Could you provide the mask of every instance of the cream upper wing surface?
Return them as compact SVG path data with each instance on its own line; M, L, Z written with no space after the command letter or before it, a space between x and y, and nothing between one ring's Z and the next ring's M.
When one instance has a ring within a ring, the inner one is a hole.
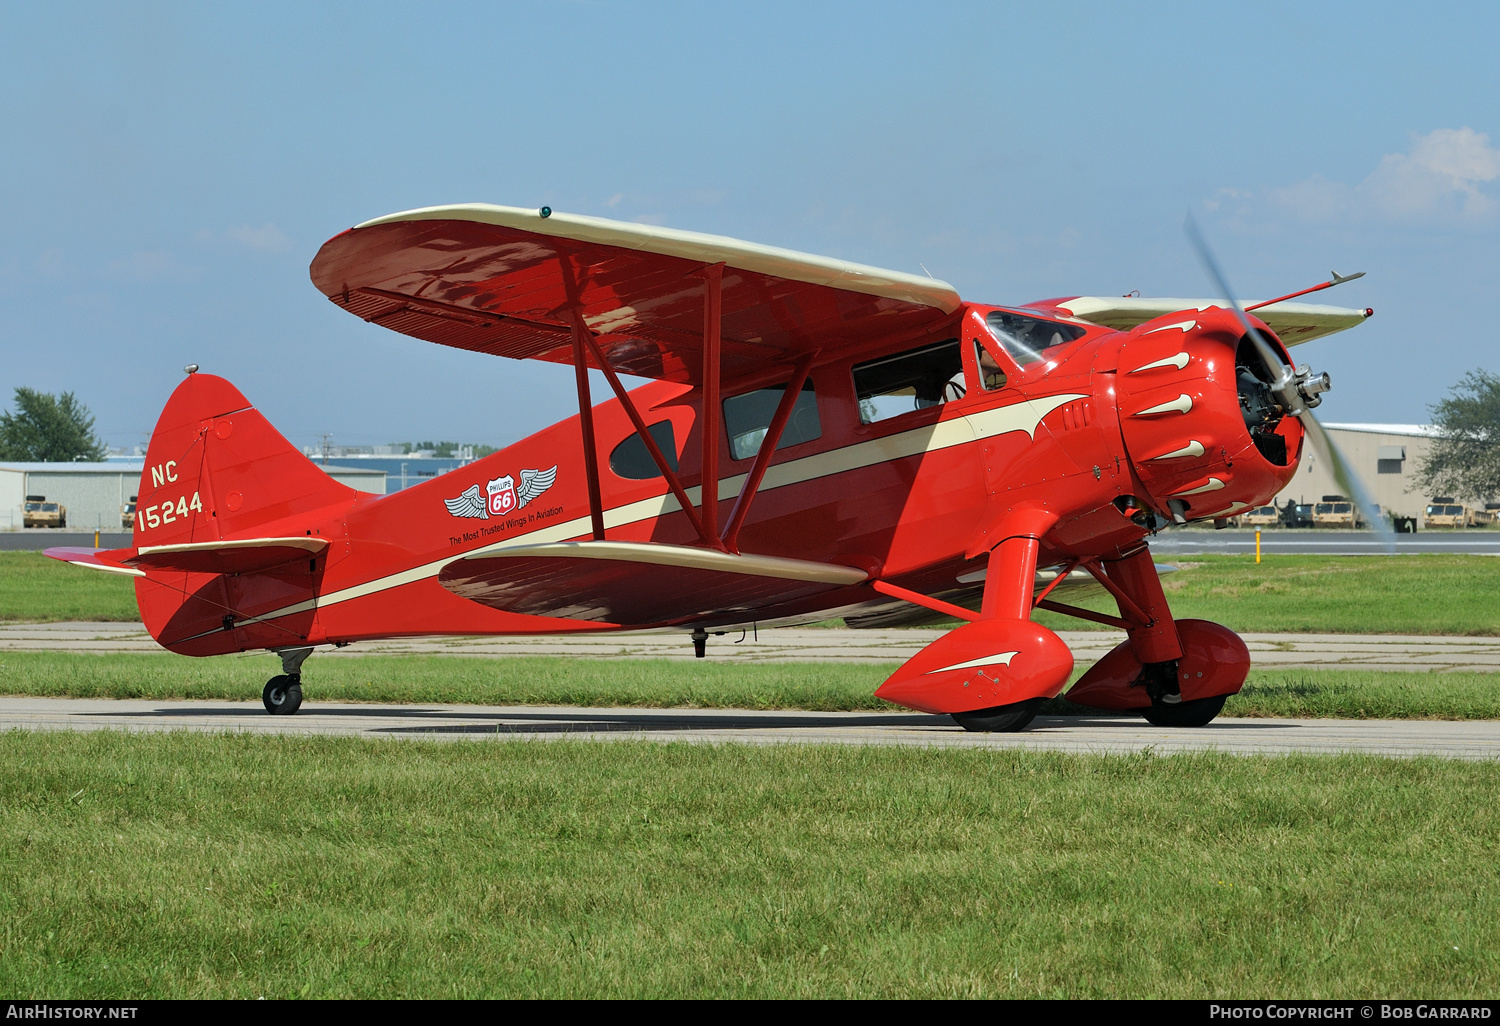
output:
M469 204L407 211L366 222L327 241L309 268L314 283L331 301L368 321L432 342L496 355L573 363L571 336L575 310L595 334L608 363L621 373L696 384L701 374L706 268L722 263L721 367L726 378L789 362L813 350L909 334L915 338L954 318L962 302L951 285L934 279L712 235L584 216L484 204Z

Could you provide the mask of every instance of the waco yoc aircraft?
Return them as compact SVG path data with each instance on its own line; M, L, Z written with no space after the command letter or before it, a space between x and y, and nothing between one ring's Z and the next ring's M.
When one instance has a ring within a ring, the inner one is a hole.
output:
M1039 607L1123 628L1129 638L1087 672L1066 696L1088 706L1140 712L1155 724L1205 725L1247 678L1248 651L1227 627L1172 617L1146 542L1163 525L1227 517L1268 502L1291 479L1308 439L1339 462L1310 413L1328 379L1291 366L1285 347L1355 325L1371 313L1287 301L1313 289L1245 309L1226 301L1076 297L1006 307L964 301L946 282L713 236L540 210L476 204L411 210L366 222L327 241L311 264L312 281L334 303L371 324L458 349L573 366L578 414L459 470L385 497L338 485L284 439L230 382L194 369L169 398L150 443L130 549L49 549L54 558L134 576L141 614L154 639L173 652L201 656L268 648L284 662L263 693L270 713L294 713L301 703L301 664L314 647L396 636L676 630L691 634L699 655L710 632L845 617L855 626L954 618L969 621L918 652L876 694L911 709L950 714L968 730L1020 730L1067 682L1075 661L1060 637L1029 617ZM1117 600L1117 617L1058 602L1059 583L1091 577ZM601 370L614 396L596 406L587 369ZM654 379L627 393L620 374Z

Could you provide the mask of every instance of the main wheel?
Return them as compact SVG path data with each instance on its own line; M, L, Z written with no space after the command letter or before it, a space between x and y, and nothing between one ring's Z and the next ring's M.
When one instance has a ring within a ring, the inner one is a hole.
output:
M296 713L300 707L302 696L300 677L288 675L278 675L267 682L263 691L263 702L268 713L275 715L290 715Z
M1045 698L1036 698L1004 706L952 714L954 720L968 732L1020 732L1030 725Z
M1227 699L1228 695L1221 695L1168 705L1156 704L1140 711L1152 725L1164 727L1202 727L1212 721L1221 711Z

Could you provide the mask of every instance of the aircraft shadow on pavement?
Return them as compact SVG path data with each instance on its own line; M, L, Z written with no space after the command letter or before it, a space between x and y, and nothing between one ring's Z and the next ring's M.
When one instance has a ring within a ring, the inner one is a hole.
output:
M568 732L615 730L676 730L772 728L790 729L887 726L910 727L955 725L947 715L903 714L876 714L852 717L838 714L789 712L780 714L745 715L721 710L684 711L665 714L659 710L615 711L559 710L555 712L456 712L451 710L415 708L321 708L310 704L303 707L300 717L313 717L463 720L472 722L375 728L380 731L421 733ZM161 717L200 718L234 716L259 720L269 719L268 713L248 703L236 706L173 707L153 710L112 712L107 715L129 718Z
M370 707L321 708L311 705L303 707L302 716L347 719L427 719L447 721L371 728L371 733L473 735L626 732L673 732L711 730L776 730L894 728L960 729L950 716L906 713L856 715L810 712L791 712L749 715L721 710L661 711L596 711L560 709L555 712L459 712L445 709ZM168 717L185 719L232 716L256 720L268 719L268 714L250 703L220 706L176 707L142 711L123 711L107 714L124 718ZM1132 715L1039 716L1028 732L1035 733L1065 727L1105 728L1145 726L1143 719ZM1203 730L1232 725L1237 730L1284 730L1297 724L1247 720L1214 721Z
M707 711L667 716L653 713L581 715L575 712L551 714L544 713L473 717L489 723L451 723L374 728L381 733L494 735L510 733L523 734L630 732L674 732L704 730L786 730L809 729L832 730L876 727L962 731L948 715L897 714L845 717L790 714L750 717ZM1035 734L1062 727L1145 727L1144 721L1134 716L1069 716L1038 718L1027 733ZM1233 723L1234 727L1261 730L1284 730L1294 725L1239 720ZM1212 724L1199 730L1214 729Z
M624 732L668 733L707 730L786 730L809 729L834 730L846 728L891 727L914 728L957 728L949 716L881 716L839 719L790 716L738 717L721 713L716 715L689 715L673 717L634 716L584 716L576 715L491 717L489 723L435 724L375 728L382 733L427 734L555 734Z

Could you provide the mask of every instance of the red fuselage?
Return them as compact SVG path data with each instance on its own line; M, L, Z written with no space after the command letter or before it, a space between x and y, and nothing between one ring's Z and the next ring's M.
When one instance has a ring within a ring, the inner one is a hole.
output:
M785 438L748 512L736 546L745 553L855 566L877 578L929 596L977 590L996 523L1029 506L1057 517L1040 544L1042 566L1130 550L1162 521L1228 516L1270 500L1295 473L1303 436L1297 419L1286 416L1275 429L1281 448L1251 438L1235 382L1242 332L1230 314L1216 308L1163 317L1123 334L1036 308L1022 313L1071 325L1079 337L1041 350L1024 366L985 326L993 307L965 305L938 334L819 355L809 375L816 413ZM186 573L137 579L142 616L163 645L193 655L409 635L529 634L618 629L618 622L509 613L457 596L438 580L445 565L476 550L590 537L591 527L578 418L574 416L459 470L388 496L358 495L261 519L254 534L328 538L326 553L292 573L230 577ZM624 448L636 431L617 400L593 409L605 529L609 540L693 544L697 535L661 476ZM901 397L883 397L884 411L858 391L855 367L956 339L963 372L943 401L889 413ZM676 457L680 480L696 503L702 475L700 389L655 381L630 393L648 425L671 424L657 440ZM863 583L719 619L628 625L683 629L806 621L889 608L898 603ZM191 506L191 497L148 465L142 481L133 543L140 549L170 541L158 510ZM720 436L718 496L728 509L753 463L755 445L737 450L733 423ZM787 382L784 367L722 383L723 402ZM240 411L201 421L203 433L223 429ZM234 629L218 629L225 607L236 610Z

